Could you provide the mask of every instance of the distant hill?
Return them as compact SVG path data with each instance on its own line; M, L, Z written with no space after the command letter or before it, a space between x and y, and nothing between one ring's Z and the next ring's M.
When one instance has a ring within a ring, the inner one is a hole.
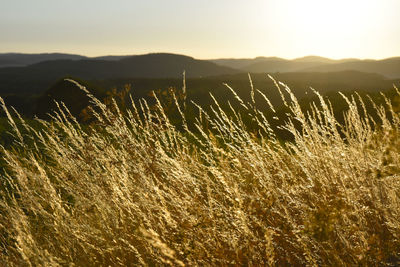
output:
M273 69L275 64L281 65L283 66L276 66L275 68L281 68L285 72L289 71L282 67L289 63L296 64L297 68L301 69L303 67L302 63L326 64L331 63L338 63L352 61L356 61L359 59L343 59L337 60L316 56L307 56L303 57L290 60L286 59L277 57L262 57L237 59L233 58L212 59L211 61L217 64L234 68L246 70L248 71L252 68L256 70L259 68L263 69L263 65ZM290 68L294 68L291 65Z
M245 72L262 73L287 72L333 72L350 70L371 73L377 73L383 75L388 78L400 78L400 58L398 57L381 60L374 60L344 59L336 60L315 56L309 56L290 60L279 58L260 57L252 59L215 59L211 61L223 66L226 66L239 69Z
M304 56L306 57L297 58L292 60L292 61L299 62L310 62L329 63L339 63L353 61L358 61L360 60L355 58L337 59L333 59L317 56Z
M34 64L43 63L48 67L55 68L53 72L69 73L78 77L85 78L97 77L96 73L106 74L117 70L121 75L114 73L106 77L112 76L117 78L126 77L132 77L127 68L127 60L134 64L134 61L139 62L144 65L140 68L133 67L132 70L137 73L134 77L152 77L149 73L148 64L155 64L160 65L161 61L163 66L157 66L154 76L155 78L164 77L176 77L173 68L169 68L168 64L176 65L177 64L193 67L193 64L188 61L193 58L171 54L162 53L143 55L127 55L119 56L111 55L95 57L88 57L79 55L60 53L30 54L13 53L0 54L0 77L1 75L1 69L5 67L22 67ZM362 60L353 58L339 59L339 60L316 56L306 56L290 60L277 57L236 58L226 58L207 60L220 66L230 68L230 70L218 68L210 65L206 66L204 65L196 67L194 72L190 74L190 69L186 69L189 75L200 76L218 75L227 73L240 72L262 73L289 72L331 72L352 70L364 72L381 74L388 78L400 78L400 57L381 60ZM101 65L106 68L110 66L113 70L104 72L100 66ZM217 72L213 74L208 71L204 71L204 69L213 69ZM66 61L80 61L77 63L71 63ZM167 64L163 64L168 60L172 60ZM45 63L50 61L57 61L59 62ZM159 57L158 61L152 57ZM10 73L10 69L4 72ZM61 63L66 66L60 67ZM123 64L112 64L117 62ZM81 76L84 72L86 76ZM145 57L144 61L141 57ZM186 61L182 59L186 57ZM25 74L21 76L24 78Z
M241 70L249 72L258 73L265 72L263 73L286 72L293 72L300 71L304 69L321 65L323 63L316 61L302 61L282 60L267 60L263 61L254 63L241 68Z
M79 55L59 53L49 53L35 54L13 53L0 53L0 67L21 66L25 66L45 61L65 59L72 60L78 60L87 58L87 57Z
M129 57L133 56L132 55L122 56L117 56L109 55L107 56L103 56L87 58L87 59L102 60L113 61L117 61L124 58Z
M320 65L316 67L311 67L303 69L303 71L307 71L330 72L352 70L356 70L364 72L375 73L381 74L389 78L400 78L400 57L395 58L391 58L382 60L362 60L346 62L339 63L333 64Z
M173 54L159 53L157 54L152 54L124 57L120 59L108 60L90 59L70 60L56 60L46 61L24 67L14 67L0 68L0 95L14 93L32 93L30 94L40 93L47 89L55 81L66 76L71 76L85 80L104 79L133 78L181 78L184 70L187 77L196 77L209 76L238 73L239 71L228 67L220 66L214 63L204 60L199 60L186 56Z
M244 69L248 66L256 63L263 62L272 61L277 62L281 61L285 61L287 60L281 58L275 57L258 57L254 58L244 58L238 59L232 58L218 59L208 60L215 63L219 65L225 66L237 69Z
M42 53L36 54L14 53L0 53L0 68L5 67L18 67L31 65L46 61L59 60L83 60L81 59L96 60L117 61L127 57L131 57L131 55L122 56L106 55L108 56L88 57L76 54L56 53Z

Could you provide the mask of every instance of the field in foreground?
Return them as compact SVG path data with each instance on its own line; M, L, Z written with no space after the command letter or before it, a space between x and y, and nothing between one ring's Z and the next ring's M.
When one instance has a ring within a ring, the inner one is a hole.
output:
M120 110L115 102L107 106L93 98L93 124L83 127L62 106L51 122L42 121L41 130L35 130L16 116L8 118L14 129L15 143L11 148L2 148L3 167L0 206L0 263L12 266L66 266L189 265L330 265L396 265L400 260L400 117L388 98L385 106L375 106L374 117L367 114L362 100L355 95L346 99L348 105L343 124L337 121L327 101L322 97L305 113L291 92L283 83L276 86L290 97L281 99L290 110L288 117L280 126L293 135L293 142L284 142L278 138L263 114L255 108L253 89L249 103L240 102L246 115L252 118L253 126L248 128L236 110L223 111L217 102L208 114L200 108L196 125L188 126L184 117L185 103L175 100L182 117L180 131L167 118L160 102L152 109L142 100L130 110Z

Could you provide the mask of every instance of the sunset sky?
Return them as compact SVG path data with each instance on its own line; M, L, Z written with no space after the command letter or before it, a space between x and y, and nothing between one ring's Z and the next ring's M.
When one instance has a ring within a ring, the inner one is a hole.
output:
M90 56L140 54L152 52L167 52L184 54L199 58L274 56L289 58L316 55L334 58L386 58L400 55L400 22L399 18L400 0L236 0L150 0L144 1L122 0L67 0L1 0L0 17L0 52L23 52L28 53L51 52L64 52Z

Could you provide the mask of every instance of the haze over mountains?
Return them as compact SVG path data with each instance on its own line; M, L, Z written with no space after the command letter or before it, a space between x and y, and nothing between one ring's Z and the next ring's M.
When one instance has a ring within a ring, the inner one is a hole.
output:
M53 53L34 54L14 53L0 53L0 67L8 67L21 66L25 66L45 61L62 59L66 59L77 60L86 58L86 57L78 55L71 54Z
M20 73L33 72L40 76L42 72L48 72L51 68L50 75L76 75L82 78L131 78L135 77L164 78L173 78L180 77L184 69L189 77L211 76L236 73L240 72L261 73L292 72L316 72L357 71L380 74L391 79L400 77L400 56L381 60L362 60L353 58L336 60L317 56L309 56L291 60L275 57L260 57L244 59L222 59L200 60L182 55L163 53L156 53L132 56L111 56L89 57L79 55L58 53L36 54L6 53L0 55L0 75L6 71L7 75L14 73ZM6 67L21 67L13 69L3 69Z
M45 61L56 60L80 60L84 59L103 60L118 60L123 58L127 56L108 56L92 57L88 57L80 55L73 54L59 53L44 53L36 54L14 53L0 53L0 67L4 67L25 66Z
M351 59L345 59L335 60L327 58L314 56L308 56L291 60L274 57L259 57L252 59L215 59L211 61L220 65L235 68L244 72L259 73L263 72L267 73L284 72L328 72L347 71L349 70L380 74L388 78L400 78L400 57L396 57L380 60L364 60L349 58Z

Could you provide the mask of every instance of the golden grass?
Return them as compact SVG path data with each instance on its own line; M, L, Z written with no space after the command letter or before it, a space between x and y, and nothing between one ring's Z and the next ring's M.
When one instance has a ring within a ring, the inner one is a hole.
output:
M259 131L257 135L247 129L239 113L233 110L228 114L220 108L217 102L209 115L200 109L196 130L179 131L169 121L162 108L162 103L157 102L158 110L150 109L144 100L139 102L131 111L121 112L116 104L111 109L92 97L97 122L84 130L64 107L60 107L52 122L43 122L43 130L32 129L20 119L9 116L17 140L12 149L2 149L7 173L1 177L2 187L0 205L0 264L11 266L99 266L166 265L180 266L229 265L321 265L325 266L394 264L400 260L400 116L392 109L389 99L386 107L375 107L381 121L375 123L362 112L362 102L355 97L349 99L344 125L337 122L328 103L320 96L320 103L305 114L287 85L277 83L285 102L292 111L284 127L294 135L294 141L289 143L280 142L262 113L255 108L254 95L257 91L252 88L252 103L239 102L258 125ZM184 107L178 109L184 117Z

